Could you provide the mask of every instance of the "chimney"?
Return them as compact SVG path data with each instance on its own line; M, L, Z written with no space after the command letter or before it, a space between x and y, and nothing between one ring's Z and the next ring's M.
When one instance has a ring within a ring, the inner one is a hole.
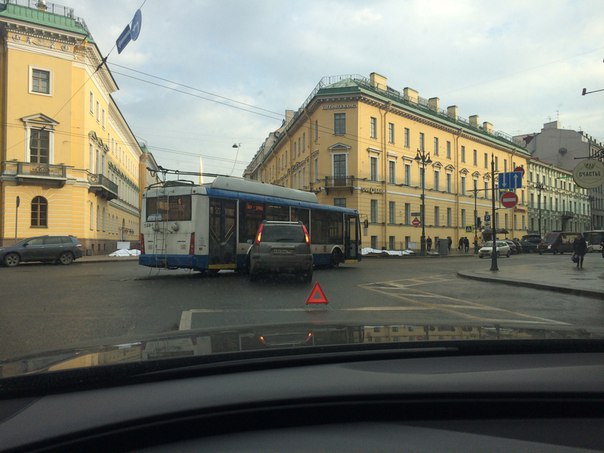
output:
M493 134L493 126L491 123L487 122L483 122L483 128L487 133L492 134Z
M419 99L419 93L415 90L411 88L407 87L405 87L403 91L404 96L407 100L416 104L418 103Z
M370 75L370 82L372 86L378 89L383 90L387 90L387 78L373 71Z
M469 124L474 127L477 128L479 127L479 116L477 115L473 115L469 117Z
M295 112L292 110L286 110L285 113L285 121L286 123L293 119L294 115Z
M430 109L435 111L438 112L440 107L440 101L438 97L432 97L434 98L429 98L428 102L428 106Z
M458 118L458 106L454 105L447 107L447 116L453 119L453 120L457 120Z

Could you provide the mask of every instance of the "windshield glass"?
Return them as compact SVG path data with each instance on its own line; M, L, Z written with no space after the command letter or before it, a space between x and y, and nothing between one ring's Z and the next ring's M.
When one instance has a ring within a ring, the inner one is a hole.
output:
M360 1L161 1L0 0L0 106L0 377L119 363L270 349L288 354L323 345L405 345L420 341L592 338L604 323L604 257L601 244L604 225L604 81L604 10L600 2L388 0ZM5 248L45 235L74 238L72 242L38 240L17 251ZM296 222L296 228L273 226L257 233L262 222ZM257 241L276 242L259 251Z

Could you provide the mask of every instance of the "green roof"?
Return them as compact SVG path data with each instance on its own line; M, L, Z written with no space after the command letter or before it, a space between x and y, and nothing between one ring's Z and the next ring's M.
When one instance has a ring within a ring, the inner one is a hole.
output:
M0 18L6 18L26 22L33 24L88 36L88 40L92 42L92 38L83 20L73 15L73 9L48 3L45 10L37 8L31 8L27 6L13 3L7 3L7 0L0 0Z
M316 96L341 94L364 93L380 99L384 101L393 101L398 106L414 112L419 115L428 116L444 124L457 128L461 127L468 131L494 142L498 142L507 146L513 146L516 150L528 154L526 150L514 142L511 136L503 132L499 131L488 132L481 127L472 126L468 121L460 117L456 119L449 116L446 111L440 110L435 110L429 106L425 99L419 97L418 102L414 102L409 99L396 90L389 88L386 90L379 89L373 86L369 80L364 77L356 75L350 76L333 76L323 78L329 82L336 80L335 82L329 83L320 82L307 101L307 103Z

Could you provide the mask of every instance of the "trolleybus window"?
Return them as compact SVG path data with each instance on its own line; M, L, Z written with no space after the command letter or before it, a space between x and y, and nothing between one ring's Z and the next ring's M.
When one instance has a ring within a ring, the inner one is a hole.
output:
M170 196L160 197L150 197L146 199L146 221L158 221L191 220L192 216L191 207L191 195L179 195L171 197Z
M264 203L248 202L241 201L239 211L240 211L239 218L239 241L244 242L253 241L259 225L264 218L265 208Z
M311 215L312 223L311 242L314 244L322 244L339 243L343 241L343 215L340 213L317 210L313 210Z

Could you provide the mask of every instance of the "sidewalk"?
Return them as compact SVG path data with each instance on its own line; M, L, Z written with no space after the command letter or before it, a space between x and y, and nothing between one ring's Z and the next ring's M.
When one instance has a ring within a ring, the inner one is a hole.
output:
M477 280L503 283L511 285L537 288L561 292L600 298L604 301L604 260L601 253L589 253L585 257L583 270L577 269L575 264L571 262L570 254L565 254L554 259L545 261L539 265L519 265L514 263L514 256L510 259L504 258L498 259L498 271L490 271L490 258L482 260L486 263L483 270L463 270L457 272L460 277Z

